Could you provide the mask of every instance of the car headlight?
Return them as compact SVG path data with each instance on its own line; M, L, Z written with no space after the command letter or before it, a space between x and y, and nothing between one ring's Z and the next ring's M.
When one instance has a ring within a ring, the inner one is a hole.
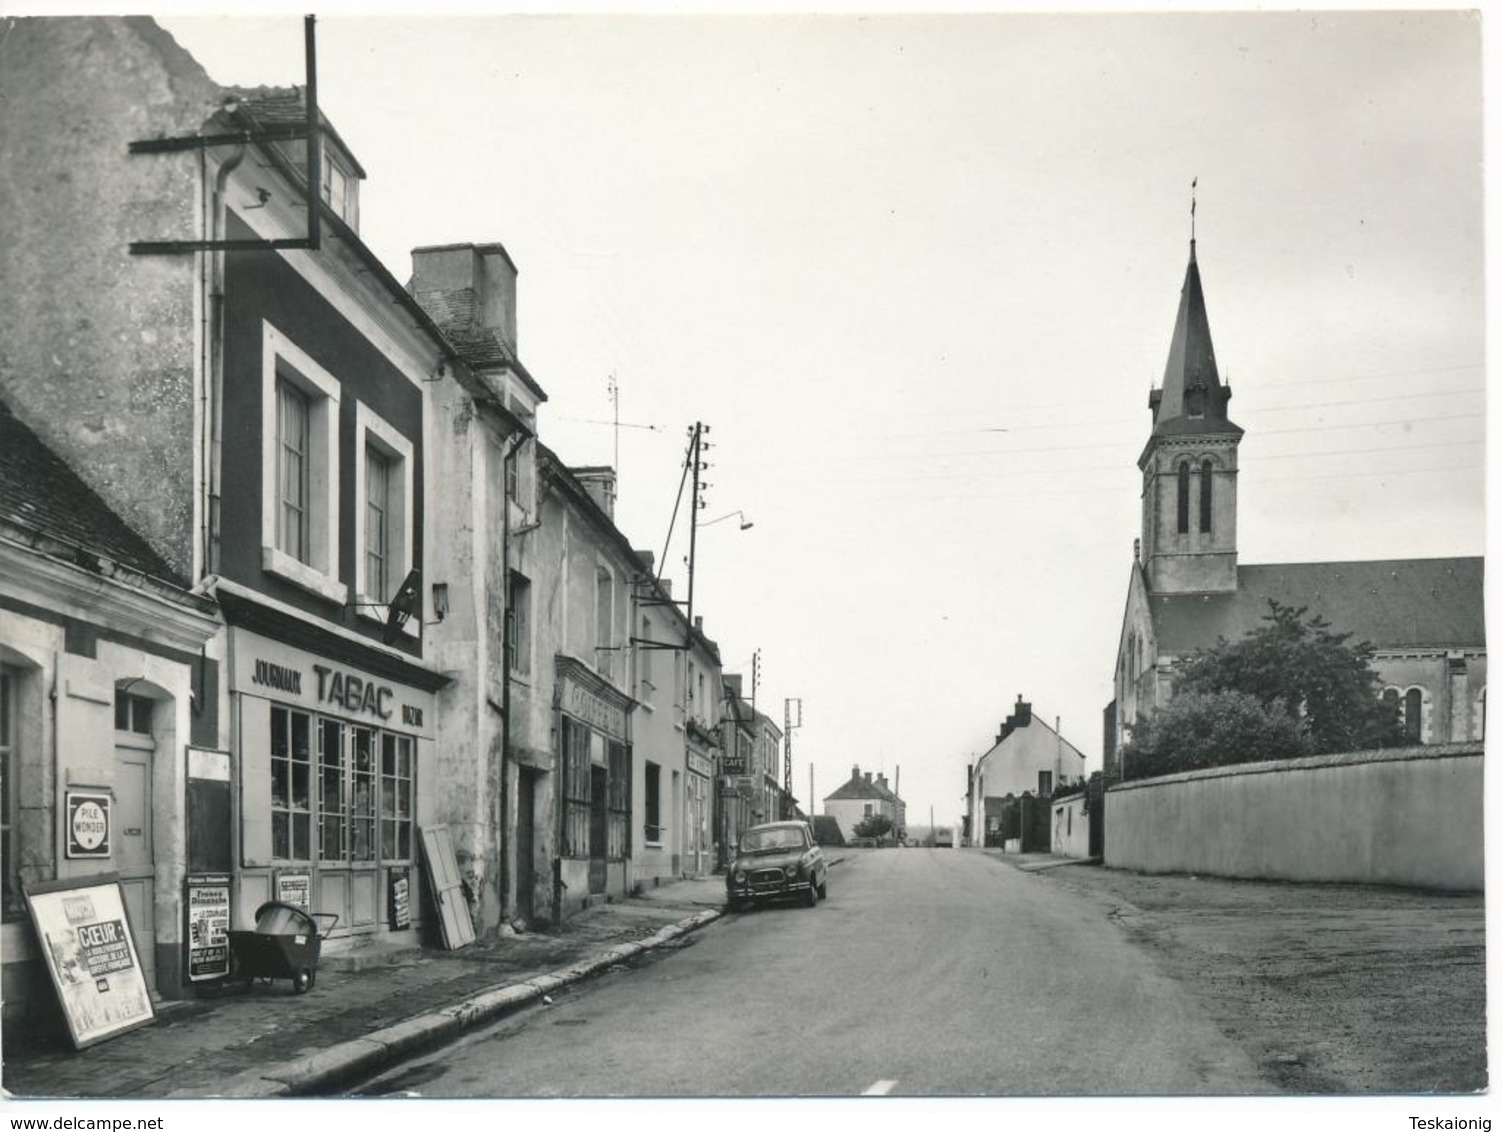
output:
M787 878L792 879L798 874L798 865L790 864L784 869Z
M734 874L735 883L740 884L744 884L746 881L746 873L738 869Z

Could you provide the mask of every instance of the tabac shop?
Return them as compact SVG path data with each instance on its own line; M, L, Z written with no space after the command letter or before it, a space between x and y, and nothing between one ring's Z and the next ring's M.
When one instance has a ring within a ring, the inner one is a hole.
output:
M417 918L418 824L426 764L431 766L434 708L432 693L238 629L231 632L231 686L238 731L240 833L235 923L251 925L256 909L267 900L282 900L340 916L334 936L411 930Z

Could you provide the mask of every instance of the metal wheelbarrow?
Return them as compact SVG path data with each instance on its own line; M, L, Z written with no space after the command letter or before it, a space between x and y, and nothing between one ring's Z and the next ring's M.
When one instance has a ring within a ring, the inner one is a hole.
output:
M254 930L233 930L228 933L234 977L247 985L255 978L277 979L286 978L291 980L294 993L304 994L314 986L322 939L338 923L337 913L312 913L296 905L272 901L259 906Z

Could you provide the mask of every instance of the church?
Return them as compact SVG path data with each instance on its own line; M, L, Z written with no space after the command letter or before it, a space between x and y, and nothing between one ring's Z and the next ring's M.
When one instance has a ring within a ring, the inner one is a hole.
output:
M1114 699L1104 712L1104 765L1109 777L1120 773L1118 755L1136 721L1168 702L1172 694L1176 662L1221 639L1236 640L1261 626L1271 600L1325 617L1333 631L1371 642L1384 696L1397 701L1405 727L1414 745L1483 739L1486 677L1482 557L1244 565L1238 562L1237 524L1238 448L1245 431L1229 418L1231 390L1218 373L1193 238L1162 384L1148 395L1153 427L1138 462L1142 477L1140 538L1136 541L1114 673Z

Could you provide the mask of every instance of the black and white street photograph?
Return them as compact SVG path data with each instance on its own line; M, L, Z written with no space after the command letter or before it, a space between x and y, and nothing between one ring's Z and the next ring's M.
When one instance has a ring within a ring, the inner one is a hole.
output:
M921 1127L958 1123L1491 1132L1486 950L1487 744L1488 246L1495 247L1496 28L1480 8L596 5L109 10L0 2L0 1107L12 1127L142 1129L421 1121Z

